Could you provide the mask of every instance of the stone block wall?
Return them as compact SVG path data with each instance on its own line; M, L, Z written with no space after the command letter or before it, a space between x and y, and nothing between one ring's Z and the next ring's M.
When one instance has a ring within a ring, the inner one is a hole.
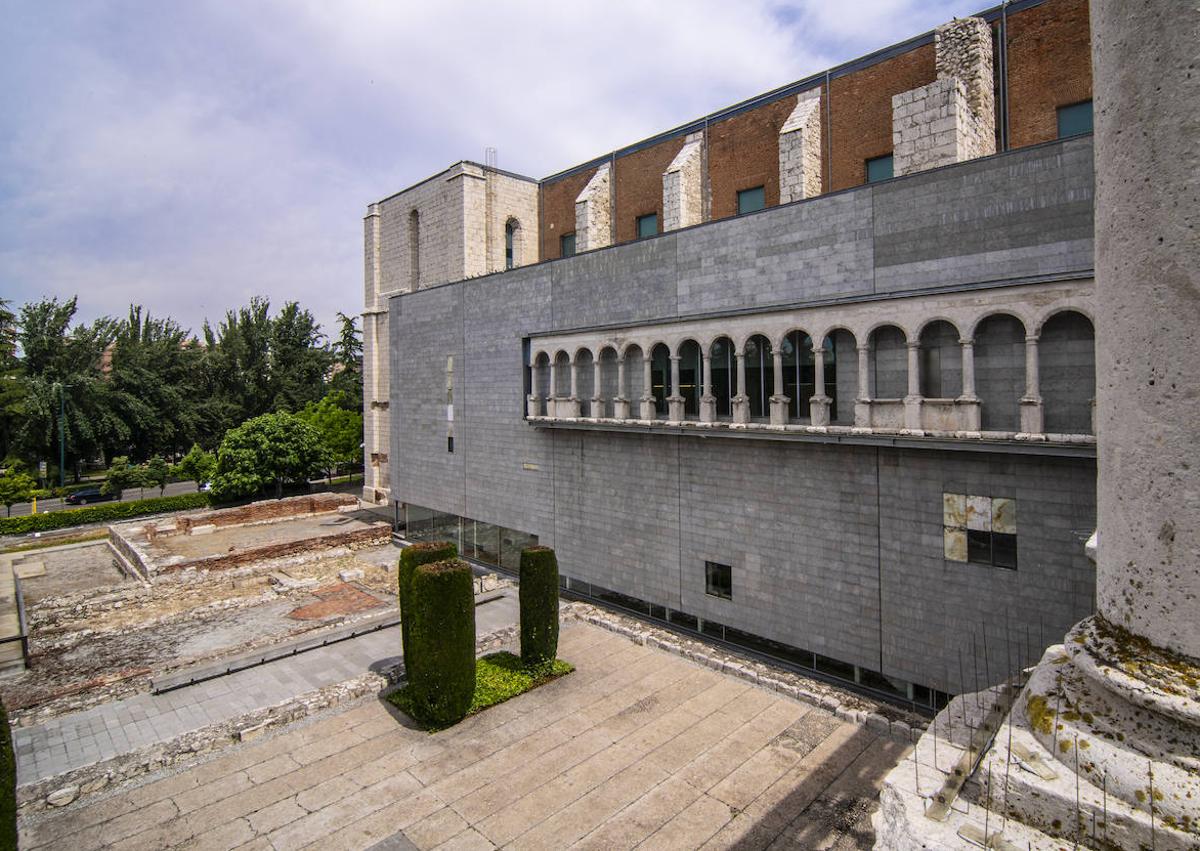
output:
M893 140L894 174L898 176L976 158L994 152L994 140L969 107L969 92L959 78L944 78L926 86L893 96Z
M820 195L822 186L822 171L821 98L819 89L800 95L796 106L781 129L779 139L780 204Z
M514 266L521 266L539 262L538 184L534 181L495 171L487 171L486 176L486 230L488 234L487 273L505 270L505 229L508 222L513 219L519 226L514 243ZM474 211L468 211L467 221L476 221ZM467 241L472 241L468 232Z
M464 180L478 179L466 176L463 162L415 186L376 204L379 215L378 255L379 259L378 292L381 296L463 278L465 265L464 218ZM411 226L415 210L419 223L415 239ZM415 265L412 250L415 244L418 248Z
M605 247L611 244L611 167L606 164L599 168L576 199L575 206L576 251L582 252Z
M702 185L703 149L702 137L695 133L688 140L662 175L663 219L663 232L701 223L703 215L703 189Z
M992 31L988 23L981 18L967 17L939 26L935 29L935 60L938 79L957 78L963 82L967 90L967 100L972 113L994 134L995 101L994 96Z

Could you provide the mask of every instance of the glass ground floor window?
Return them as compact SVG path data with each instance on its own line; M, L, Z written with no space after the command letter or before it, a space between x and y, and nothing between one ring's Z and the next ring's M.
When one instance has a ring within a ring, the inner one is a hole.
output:
M412 504L397 504L397 532L410 542L449 541L456 545L461 556L484 564L496 566L515 573L519 572L521 550L538 544L537 535Z

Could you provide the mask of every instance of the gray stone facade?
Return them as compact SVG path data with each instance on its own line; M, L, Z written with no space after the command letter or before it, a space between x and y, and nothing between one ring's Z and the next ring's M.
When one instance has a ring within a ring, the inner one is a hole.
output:
M922 444L877 436L799 441L629 429L539 427L525 419L530 338L627 325L702 319L758 311L820 309L876 301L884 311L947 292L1030 287L1029 315L1036 315L1039 286L1054 281L1088 283L1092 267L1091 140L1086 137L1028 148L540 265L392 296L388 301L390 454L395 463L390 498L531 533L557 549L563 574L909 682L957 693L960 654L986 629L990 671L1003 675L1003 660L1016 658L1004 636L1055 635L1092 610L1094 575L1082 547L1095 522L1095 464L1088 447L1011 442ZM942 518L944 492L1016 499L1021 520L1017 571L944 559ZM705 594L705 560L733 566L733 599ZM446 361L455 362L453 453L447 448Z

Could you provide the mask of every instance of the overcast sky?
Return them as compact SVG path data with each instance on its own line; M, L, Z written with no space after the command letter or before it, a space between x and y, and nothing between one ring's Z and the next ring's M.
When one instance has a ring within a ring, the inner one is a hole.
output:
M988 6L959 0L573 0L567 3L244 0L213 2L102 0L0 0L0 296L18 304L47 295L80 297L80 320L122 313L134 302L193 329L257 295L302 302L329 328L336 311L355 314L362 309L362 219L366 205L463 159L483 159L485 146L498 148L498 166L538 178Z

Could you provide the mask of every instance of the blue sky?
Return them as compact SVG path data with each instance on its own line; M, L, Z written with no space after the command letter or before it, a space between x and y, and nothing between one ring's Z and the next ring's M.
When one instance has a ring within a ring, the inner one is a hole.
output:
M766 0L663 2L580 0L571 3L242 0L211 2L0 0L0 296L18 304L47 295L80 297L80 320L123 313L134 302L193 329L260 294L278 304L297 299L329 327L336 312L358 313L362 306L362 219L366 205L461 159L482 159L485 146L496 147L499 166L538 178L987 6L958 0Z

